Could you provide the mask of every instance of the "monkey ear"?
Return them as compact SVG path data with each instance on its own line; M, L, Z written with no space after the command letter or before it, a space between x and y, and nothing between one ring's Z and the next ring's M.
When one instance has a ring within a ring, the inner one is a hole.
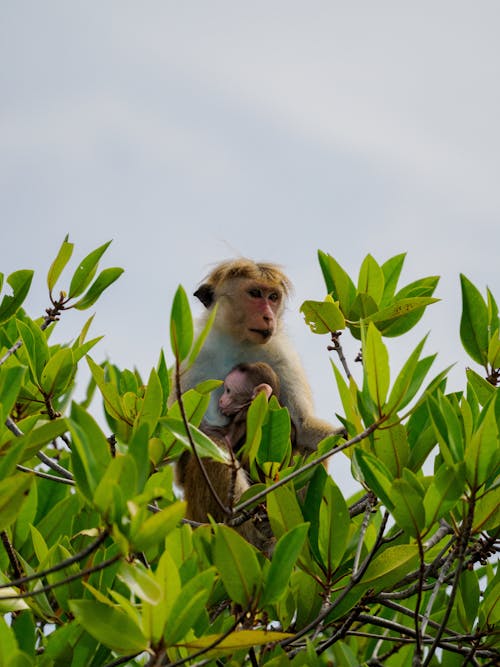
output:
M269 400L273 392L272 388L269 384L265 383L261 383L255 387L253 391L252 398L256 397L258 393L263 392L266 394L268 400Z
M208 283L203 284L194 292L194 296L198 298L205 307L208 308L213 305L214 301L214 288Z

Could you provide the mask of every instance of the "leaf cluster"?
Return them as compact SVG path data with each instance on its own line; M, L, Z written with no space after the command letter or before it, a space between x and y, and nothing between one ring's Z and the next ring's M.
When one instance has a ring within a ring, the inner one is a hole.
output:
M50 344L54 322L66 309L90 307L122 270L97 270L108 243L92 251L77 267L67 289L54 298L55 286L74 249L66 237L47 276L50 304L46 317L32 319L21 309L33 277L30 271L15 272L7 281L14 291L0 303L0 609L0 667L142 665L376 665L494 665L498 659L500 573L496 562L500 522L499 448L500 402L495 380L498 363L498 312L489 290L486 302L468 279L461 278L463 301L460 334L465 350L488 376L467 370L464 392L446 393L446 370L427 378L436 355L424 355L425 338L415 348L392 379L386 338L402 335L415 325L433 299L437 278L423 278L398 290L404 254L379 265L370 255L363 261L356 284L329 254L318 254L328 293L324 301L307 301L301 309L314 332L332 335L347 328L361 344L362 376L360 383L332 361L347 437L327 437L307 460L293 455L289 414L275 401L258 396L249 410L243 457L254 483L248 494L228 510L227 523L194 526L184 520L185 504L178 496L170 464L186 450L228 466L236 465L231 456L198 428L218 381L208 381L179 396L179 363L191 364L203 344L212 322L196 337L188 301L182 286L174 295L170 317L171 367L162 351L145 381L137 370L120 369L110 361L99 364L88 354L101 338L87 339L92 317L71 345ZM276 541L272 556L264 554L243 539L234 527L264 510ZM360 492L347 499L320 463L347 454ZM80 363L89 367L92 379L83 401L70 400ZM101 424L92 414L96 391L103 403L105 419Z

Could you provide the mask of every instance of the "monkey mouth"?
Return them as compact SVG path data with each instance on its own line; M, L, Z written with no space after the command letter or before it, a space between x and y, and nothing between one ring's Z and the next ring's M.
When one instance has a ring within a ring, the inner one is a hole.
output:
M250 329L251 332L259 334L263 339L265 341L272 336L273 331L270 329Z

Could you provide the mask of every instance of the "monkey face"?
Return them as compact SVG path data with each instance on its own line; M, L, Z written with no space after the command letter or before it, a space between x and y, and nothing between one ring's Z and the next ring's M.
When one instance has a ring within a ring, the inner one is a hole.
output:
M245 280L238 284L233 294L232 303L233 330L235 337L242 341L260 345L268 342L275 333L278 319L281 310L283 298L282 292L277 286Z
M253 388L246 374L239 370L233 370L225 377L223 388L223 392L219 400L219 410L226 416L231 416L237 413L251 401Z

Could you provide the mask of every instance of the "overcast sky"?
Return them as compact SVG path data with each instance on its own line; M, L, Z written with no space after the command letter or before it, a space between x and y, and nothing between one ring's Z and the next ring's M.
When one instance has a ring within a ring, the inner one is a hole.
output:
M286 315L288 329L306 365L320 417L333 419L340 407L324 338L311 334L297 311L304 299L322 299L325 293L316 250L330 252L355 279L364 256L369 252L381 263L399 252L408 252L402 284L427 275L442 275L436 295L443 300L429 309L414 335L388 343L395 374L418 340L430 329L426 352L439 354L433 373L456 361L451 379L460 387L467 359L459 343L460 292L459 273L463 272L484 292L487 284L500 300L499 252L500 174L500 4L497 0L421 2L259 1L43 1L3 0L0 10L0 206L2 233L0 272L32 267L37 271L28 304L31 314L42 314L47 304L45 274L66 233L75 244L75 261L103 242L114 239L101 266L123 266L126 272L98 303L92 333L106 337L93 354L97 361L107 357L122 367L137 367L146 377L164 346L168 354L168 319L172 298L179 282L190 294L216 261L239 255L282 263L296 287ZM89 314L67 313L59 335L75 335ZM344 335L349 361L358 350ZM346 474L334 475L343 486ZM192 302L195 316L202 308Z

